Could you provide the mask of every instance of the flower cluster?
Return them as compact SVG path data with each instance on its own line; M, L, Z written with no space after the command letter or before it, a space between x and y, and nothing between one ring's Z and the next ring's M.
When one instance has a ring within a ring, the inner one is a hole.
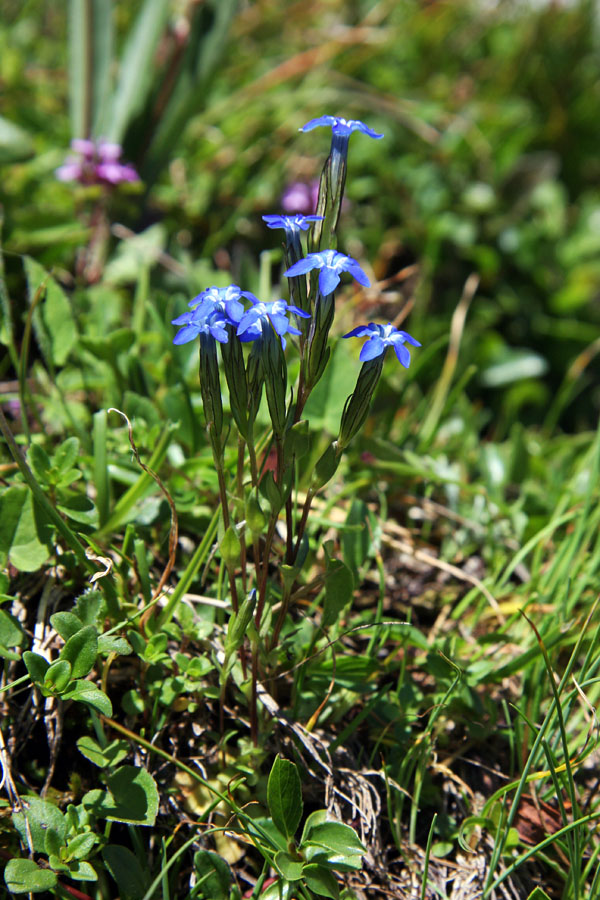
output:
M241 290L236 284L224 288L210 287L189 302L191 310L182 314L171 322L181 327L174 339L175 344L187 343L202 334L209 334L220 343L227 343L229 338L228 325L243 343L262 339L266 327L272 327L281 340L282 349L286 347L285 334L299 335L300 331L293 326L287 317L289 313L306 318L311 316L295 306L282 300L263 302L250 292ZM249 300L251 305L247 311L241 298Z
M139 176L133 166L120 162L122 147L118 144L101 140L96 142L89 139L76 139L71 142L71 147L75 154L68 157L63 165L56 170L56 177L62 181L77 181L84 185L99 184L116 185L123 182L134 182L139 180Z
M302 336L300 353L307 352L306 374L310 390L320 377L329 356L327 341L334 313L334 292L340 283L342 273L347 272L366 288L371 284L357 260L334 249L320 249L302 256L300 237L315 222L317 231L326 217L322 215L307 215L298 212L291 214L263 215L263 219L269 229L282 229L286 232L288 269L283 273L290 279L293 295L297 291L305 310L282 299L269 302L261 301L253 294L234 285L224 288L210 287L189 302L190 309L172 321L180 327L173 342L177 344L186 343L201 335L209 335L222 344L228 343L230 335L236 335L240 342L260 341L275 332L285 350L285 334ZM387 347L392 347L399 362L407 369L410 364L410 353L407 344L417 347L422 345L408 333L397 329L391 324L371 323L351 329L344 337L368 337L360 353L360 361L366 365L379 358L381 366ZM334 116L321 116L306 123L300 130L307 133L320 126L332 127L332 156L344 162L349 138L356 131L376 139L384 137L360 121ZM350 403L347 419L353 414L352 433L368 408L362 390L355 394L361 405L358 414ZM308 288L301 278L314 270L318 270L318 293L313 281L312 298L307 295ZM309 331L302 332L291 324L289 314L305 319L313 318ZM379 375L367 365L363 379L368 385L369 400ZM338 168L335 189L342 192L346 168ZM320 234L315 245L325 238ZM84 152L84 147L76 146L77 151ZM331 210L323 205L323 210L330 214ZM79 145L92 142L74 142Z

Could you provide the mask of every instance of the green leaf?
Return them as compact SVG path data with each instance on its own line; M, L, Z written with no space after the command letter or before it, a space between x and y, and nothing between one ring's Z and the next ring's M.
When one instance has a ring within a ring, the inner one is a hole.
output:
M352 827L339 822L328 821L314 824L307 836L308 840L315 842L337 853L343 854L347 852L353 855L364 855L367 850Z
M82 628L68 640L60 653L60 659L70 662L72 670L72 678L77 679L86 676L94 666L96 660L98 648L97 632L95 627L90 625Z
M549 896L542 888L538 886L529 894L527 900L550 900Z
M8 648L12 648L20 646L25 636L22 626L16 618L4 609L0 609L0 657L11 659L18 659L19 655L11 652Z
M52 829L49 829L46 834L45 845L45 852L49 857L54 856L59 858L61 849L64 845L56 831Z
M126 758L128 751L128 746L125 741L117 739L103 749L91 736L83 736L77 740L76 744L80 752L89 760L94 764L101 768L108 766L114 766Z
M155 54L158 43L167 19L169 4L168 0L146 0L139 13L126 43L120 68L118 83L113 95L113 106L108 124L107 139L121 144L126 129L134 116L140 112L151 86L155 73Z
M61 475L71 469L77 459L79 452L79 441L77 437L72 436L63 441L56 449L52 456L52 467L56 470L57 474Z
M12 818L13 823L25 847L29 847L29 834L31 838L33 852L43 853L46 851L46 839L49 829L54 832L59 846L63 845L65 841L67 828L65 817L55 805L35 795L29 795L21 798L23 811L13 813Z
M120 894L128 900L141 900L146 892L148 885L147 872L141 866L136 856L125 846L108 844L102 851L102 858L110 874L117 884Z
M75 681L72 687L65 691L62 696L64 700L72 700L85 703L102 714L108 717L112 717L112 705L110 700L106 694L102 691L92 682L83 679Z
M71 612L61 611L50 616L50 622L52 626L65 641L67 641L82 629L82 623L78 616L75 615Z
M310 814L305 821L301 839L301 844L310 839L311 832L317 825L321 825L327 821L327 809L319 809Z
M270 773L267 789L267 800L270 813L274 823L278 830L288 838L294 835L302 816L303 804L300 778L296 767L294 763L277 756Z
M339 896L339 888L338 883L334 875L327 869L317 864L309 863L303 867L303 876L309 889L318 895L330 898L333 900L338 900Z
M27 278L30 296L32 299L41 284L45 284L45 299L42 306L41 319L46 338L49 342L51 361L55 366L62 366L66 361L71 350L77 341L78 336L69 299L62 289L37 261L30 257L24 256L24 266ZM41 347L44 342L38 332L38 338L42 351L46 351L49 347Z
M201 895L210 900L228 900L233 877L228 863L216 853L206 850L198 850L194 856L194 865L197 877L197 884L201 885L202 891Z
M82 494L74 494L57 502L57 509L63 513L70 519L75 522L95 528L97 528L99 521L98 512L94 503L90 498Z
M56 885L58 880L56 874L49 869L42 869L31 859L12 859L7 863L4 873L4 878L9 891L13 894L28 893L38 893L52 890Z
M52 693L61 693L65 690L71 679L71 666L68 661L59 659L50 665L45 675L43 685L46 690Z
M123 766L107 779L108 791L92 790L83 797L82 803L86 809L91 809L95 815L114 821L149 826L154 824L158 810L159 797L155 781L145 769L131 766Z
M96 871L90 863L86 861L74 861L69 864L69 877L75 880L82 881L97 881L98 877Z
M36 443L32 443L27 453L27 460L37 480L43 484L49 483L49 475L51 468L51 463L50 458L41 445Z
M90 832L87 832L76 835L67 841L67 859L72 860L83 860L88 856L99 839L97 835Z
M322 624L327 627L336 623L343 609L352 599L354 588L354 580L352 572L344 562L334 559L328 559L325 580L325 600Z
M225 532L221 541L220 548L221 555L226 565L231 568L239 565L241 550L241 542L236 529L230 525Z
M77 600L72 611L81 621L82 625L97 625L97 621L102 611L103 599L102 594L98 591L90 590L80 596Z
M260 896L260 900L292 900L296 895L294 891L294 887L292 883L284 882L278 880L272 883Z
M346 521L346 526L355 526L343 531L341 538L344 562L356 576L360 567L364 564L369 554L372 539L368 525L376 528L376 521L364 501L354 499L352 503Z
M351 827L339 822L324 822L311 828L308 839L303 841L302 848L305 852L307 861L316 862L339 871L361 870L362 866L362 857L367 851L355 832Z
M16 484L0 494L0 567L5 566L8 559L19 571L30 572L37 571L46 561L52 551L50 542L52 531L34 502L31 492L25 487Z
M105 654L114 653L118 655L129 655L133 653L132 647L125 638L115 635L101 635L98 639L98 654Z
M23 654L23 661L33 682L39 685L44 681L45 675L50 665L46 659L39 654L29 651L25 651Z
M284 878L288 881L295 881L300 880L303 876L303 869L304 861L294 858L291 854L286 851L279 851L274 858L274 864Z

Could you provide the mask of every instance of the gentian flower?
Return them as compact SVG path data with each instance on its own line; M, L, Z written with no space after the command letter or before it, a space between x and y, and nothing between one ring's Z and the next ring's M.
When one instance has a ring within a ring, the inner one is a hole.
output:
M225 288L211 287L202 292L187 304L192 308L202 317L208 317L212 314L218 313L228 319L232 325L237 325L244 313L245 309L240 298L244 297L255 303L259 301L251 292L243 291L236 285L231 285Z
M78 156L72 155L68 157L63 165L56 170L56 177L62 181L78 181L82 184L107 184L114 185L124 182L131 182L138 181L139 177L133 166L119 162L122 151L121 145L101 140L97 142L87 139L76 139L71 142L71 147Z
M419 342L406 332L397 329L389 323L385 325L370 323L365 326L358 326L342 337L344 338L355 337L369 337L368 341L362 347L359 358L363 362L374 359L384 353L388 347L392 346L400 363L407 369L410 364L410 354L408 348L403 345L407 343L417 347L422 346Z
M361 268L356 260L332 249L328 249L320 252L310 253L304 258L293 264L284 274L289 277L307 273L314 269L320 269L319 280L319 290L323 296L331 294L339 284L341 272L347 271L361 284L368 287L370 283L368 278Z
M210 336L221 343L227 343L228 339L227 325L232 324L221 313L211 313L207 316L199 314L198 309L190 312L186 312L172 320L172 324L182 326L173 340L174 344L180 345L193 340L202 334Z
M359 131L368 136L375 139L381 139L384 135L376 132L359 120L346 119L341 117L325 115L311 120L299 129L301 132L308 132L317 127L326 126L331 126L333 136L345 137L347 138L355 131Z
M262 218L270 229L284 229L287 234L298 234L300 230L307 231L311 223L322 220L325 217L317 215L305 215L298 214L294 215L263 215Z
M242 316L237 329L237 334L241 341L246 342L261 338L265 327L272 327L281 340L281 347L285 350L286 342L283 335L287 333L300 336L300 331L292 326L286 314L292 313L303 318L310 318L310 314L291 304L287 304L283 299L270 302L256 301L252 307Z

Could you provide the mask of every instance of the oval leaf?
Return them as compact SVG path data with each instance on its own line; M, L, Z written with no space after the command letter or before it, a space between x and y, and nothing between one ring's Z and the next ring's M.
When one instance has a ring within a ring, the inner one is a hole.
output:
M98 640L96 628L90 625L82 628L68 640L60 653L60 659L70 661L73 679L82 678L90 672L96 660Z
M4 878L9 891L14 894L27 893L38 893L51 890L57 885L57 876L52 870L39 868L33 860L27 859L11 859L5 867Z
M287 837L293 836L299 824L302 815L303 805L300 779L295 764L278 756L274 763L269 777L267 789L267 799L270 813L276 827Z

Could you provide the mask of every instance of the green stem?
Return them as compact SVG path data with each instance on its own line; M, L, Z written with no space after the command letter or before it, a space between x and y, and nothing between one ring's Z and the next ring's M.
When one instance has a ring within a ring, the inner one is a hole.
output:
M152 476L143 471L135 484L130 487L117 503L109 519L97 533L97 537L103 537L117 530L124 521L135 504L144 494L147 489L154 483ZM147 465L149 469L155 471L160 465L166 454L170 438L170 429L166 428L163 432Z

